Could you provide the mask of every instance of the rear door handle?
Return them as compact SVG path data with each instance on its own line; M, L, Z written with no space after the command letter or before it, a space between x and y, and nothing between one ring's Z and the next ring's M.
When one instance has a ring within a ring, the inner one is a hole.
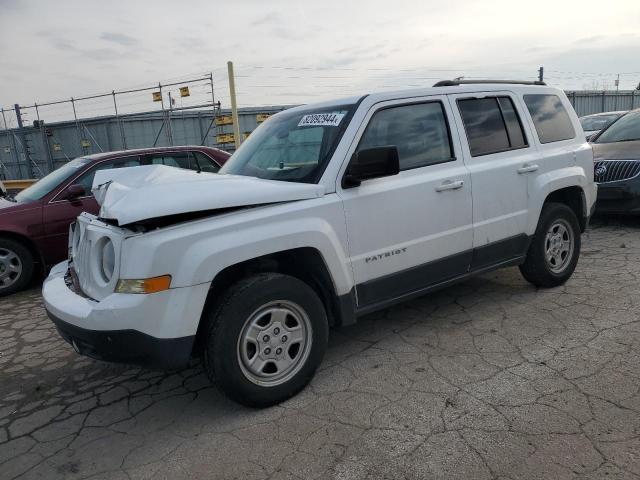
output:
M447 180L434 189L438 192L442 192L448 190L456 190L462 188L464 184L464 181L460 180L456 181Z
M522 167L517 170L518 173L521 174L529 173L537 171L539 169L539 165L535 164L531 164L525 163Z

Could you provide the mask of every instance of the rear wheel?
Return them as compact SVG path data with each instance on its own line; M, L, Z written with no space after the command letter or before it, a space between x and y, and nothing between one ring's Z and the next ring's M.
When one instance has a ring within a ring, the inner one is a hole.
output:
M556 203L549 203L544 206L524 264L520 266L520 270L525 279L536 286L547 287L554 287L565 283L571 276L577 264L579 256L581 243L579 223L573 211L567 205Z
M34 266L33 256L27 247L12 239L8 238L0 238L0 296L5 296L14 293L23 289L29 284L33 276Z
M247 406L264 407L278 403L294 395L308 383L322 359L326 348L328 336L328 323L323 304L315 293L308 285L294 277L272 273L265 273L252 276L230 287L209 315L209 326L206 340L204 362L208 374L229 397Z

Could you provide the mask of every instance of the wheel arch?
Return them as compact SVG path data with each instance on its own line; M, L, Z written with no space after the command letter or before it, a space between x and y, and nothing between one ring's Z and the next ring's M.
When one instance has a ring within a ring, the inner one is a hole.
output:
M263 255L228 266L220 271L213 279L207 296L197 331L193 350L198 353L202 348L206 327L205 316L206 312L215 307L217 302L223 293L229 286L250 275L269 272L285 274L295 277L309 285L319 296L325 308L330 326L340 326L355 323L355 299L353 290L345 295L338 295L337 291L328 266L320 251L313 247L299 247Z
M555 190L549 193L544 200L543 205L553 202L567 205L575 214L580 226L580 231L584 232L587 226L588 220L588 213L586 202L586 197L583 189L579 186L570 186Z

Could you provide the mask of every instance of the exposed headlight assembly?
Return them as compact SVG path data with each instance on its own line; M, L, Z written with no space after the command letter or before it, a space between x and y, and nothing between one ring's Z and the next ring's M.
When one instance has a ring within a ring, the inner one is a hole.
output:
M97 243L95 253L97 261L96 270L96 276L99 281L109 284L113 277L115 269L115 250L114 245L110 238L106 237L101 237Z

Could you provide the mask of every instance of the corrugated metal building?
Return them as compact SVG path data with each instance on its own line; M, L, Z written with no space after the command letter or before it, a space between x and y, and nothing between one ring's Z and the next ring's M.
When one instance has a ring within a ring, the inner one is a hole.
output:
M566 93L578 115L581 116L611 111L628 110L636 108L640 108L640 90L622 90L618 92L612 91L567 91Z

